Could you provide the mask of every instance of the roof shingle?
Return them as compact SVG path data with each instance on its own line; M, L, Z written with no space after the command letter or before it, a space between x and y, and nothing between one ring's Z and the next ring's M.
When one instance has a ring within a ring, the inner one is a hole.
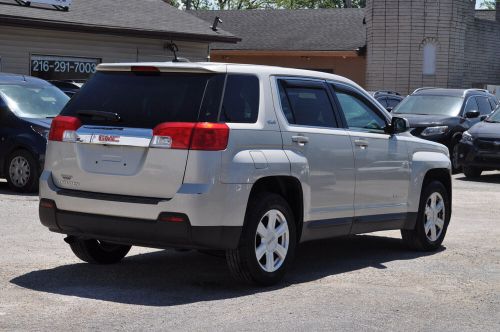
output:
M364 8L344 8L338 9L264 10L236 10L214 11L189 11L194 15L205 20L211 25L216 15L224 22L218 26L239 36L243 40L236 44L223 44L217 43L212 45L212 49L235 50L311 51L340 51L355 50L366 45L366 27L363 23L364 15Z
M171 6L161 0L73 0L70 9L66 12L44 7L28 7L17 5L13 0L0 0L0 24L8 24L57 27L86 29L90 31L107 31L117 33L137 33L145 35L192 39L207 41L234 42L240 40L224 30L214 32L206 22L185 12Z

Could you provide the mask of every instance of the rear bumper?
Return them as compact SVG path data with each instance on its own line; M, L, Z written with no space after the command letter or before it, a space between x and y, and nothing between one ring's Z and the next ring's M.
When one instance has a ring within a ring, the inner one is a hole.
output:
M458 146L458 165L462 167L475 167L480 168L484 170L493 170L500 169L500 151L489 151L479 150L474 144L468 143L460 142Z
M162 213L157 220L152 220L109 216L94 214L66 211L58 209L54 201L42 199L40 203L39 212L41 223L52 231L84 238L90 238L123 244L162 248L173 247L207 249L233 249L237 247L241 233L242 227L234 226L192 226L187 216L176 213ZM185 220L179 222L163 221L164 217L173 215Z

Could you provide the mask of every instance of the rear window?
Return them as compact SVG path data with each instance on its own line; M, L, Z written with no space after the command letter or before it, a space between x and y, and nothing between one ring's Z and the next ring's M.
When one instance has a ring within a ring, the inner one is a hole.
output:
M164 122L174 122L217 121L219 107L226 75L220 74L166 73L155 73L151 74L126 72L98 72L83 87L78 94L73 97L61 114L65 115L78 116L84 124L102 125L103 124L137 128L153 128L158 124ZM105 118L88 115L94 111L115 113L120 116L120 121L112 123L107 123ZM83 110L86 115L77 114Z

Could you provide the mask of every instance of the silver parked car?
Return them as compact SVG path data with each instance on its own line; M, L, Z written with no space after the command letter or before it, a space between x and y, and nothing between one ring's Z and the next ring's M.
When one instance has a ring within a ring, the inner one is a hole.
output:
M91 263L114 263L120 261L133 245L163 248L170 247L225 250L228 264L234 276L242 280L268 285L280 280L291 263L298 243L311 240L400 228L403 239L414 250L436 250L443 241L450 218L452 193L448 150L445 146L410 136L406 119L391 116L368 93L351 81L335 75L303 70L263 66L209 63L130 63L126 64L101 64L94 76L68 104L52 124L44 169L40 182L40 221L52 231L67 234L66 240L78 258Z

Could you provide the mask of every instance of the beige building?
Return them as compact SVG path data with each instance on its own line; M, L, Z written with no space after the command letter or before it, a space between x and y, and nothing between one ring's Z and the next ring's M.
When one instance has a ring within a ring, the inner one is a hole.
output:
M500 85L500 2L497 2L497 11L475 11L475 1L467 0L428 0L424 1L404 0L368 0L366 10L367 46L367 62L366 87L373 90L380 88L389 89L404 93L408 93L419 87L428 86L454 88L485 88L489 85Z
M168 44L175 43L178 48L178 56L197 61L207 61L210 42L236 43L239 39L224 31L214 31L203 21L187 13L170 6L161 0L137 1L93 0L73 0L68 12L45 6L19 6L15 0L0 0L0 71L37 76L46 79L87 79L95 69L96 64L103 62L150 61L168 61L174 58Z
M475 0L367 0L367 8L355 9L274 10L228 11L197 11L192 13L206 20L208 25L217 15L223 20L221 27L241 37L242 41L236 44L226 44L216 43L211 46L211 61L236 62L275 65L326 71L345 76L357 82L369 90L393 90L403 94L408 94L418 87L429 86L451 88L482 88L500 86L500 10L475 10Z
M243 40L237 44L219 43L211 44L210 61L220 62L243 63L271 65L315 70L332 73L348 77L360 84L365 85L366 61L366 28L364 24L364 10L355 8L349 9L328 9L280 10L239 10L219 11L190 11L194 15L203 19L209 24L218 16L222 21L221 28L233 33Z

